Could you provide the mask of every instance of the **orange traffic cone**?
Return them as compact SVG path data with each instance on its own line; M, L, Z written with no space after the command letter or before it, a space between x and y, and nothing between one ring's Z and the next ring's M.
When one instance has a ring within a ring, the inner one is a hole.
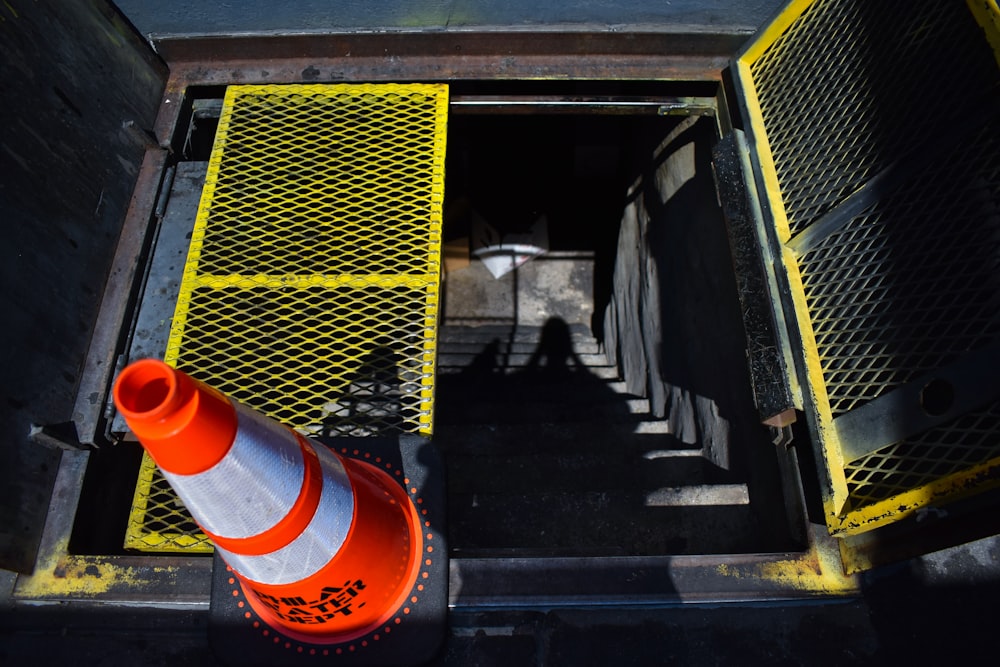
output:
M219 554L242 581L248 603L263 621L290 637L316 645L349 641L381 627L403 605L419 573L422 550L422 531L419 516L406 493L387 473L363 461L342 457L274 421L229 400L226 396L157 360L147 359L126 366L114 386L114 399L119 411L207 535L213 539Z

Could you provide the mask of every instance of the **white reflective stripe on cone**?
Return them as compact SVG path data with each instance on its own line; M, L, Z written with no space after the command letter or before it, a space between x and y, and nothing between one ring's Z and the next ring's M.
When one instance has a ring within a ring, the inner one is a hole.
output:
M236 404L237 428L232 447L219 463L204 472L192 475L181 475L163 471L164 476L178 493L197 522L207 531L221 537L234 538L252 537L268 530L284 518L297 500L302 487L305 470L302 451L296 435L289 429L238 404Z
M268 554L253 556L241 555L216 547L223 559L242 576L254 582L279 585L294 583L314 574L327 564L338 551L346 539L352 524L354 511L354 494L348 477L340 460L324 446L310 444L319 457L323 472L323 483L319 505L312 519L301 535L284 547Z

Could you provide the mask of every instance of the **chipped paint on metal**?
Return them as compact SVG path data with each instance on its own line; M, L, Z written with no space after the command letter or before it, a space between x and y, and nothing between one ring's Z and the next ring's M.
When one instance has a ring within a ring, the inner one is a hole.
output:
M819 539L812 543L809 550L800 555L773 561L761 561L745 564L719 564L716 569L720 576L741 579L755 579L770 590L782 589L797 593L845 596L858 594L860 584L855 576L845 574L837 541L830 539Z
M984 31L987 39L995 55L998 65L1000 65L1000 5L994 0L966 0L971 12Z
M959 499L968 495L1000 486L1000 459L993 459L959 472L930 482L924 485L863 508L858 508L843 517L831 518L830 525L831 533L837 535L856 535L891 520L897 521L915 514L923 508L932 507Z
M65 537L56 543L52 550L39 556L33 575L19 577L14 593L15 598L29 600L92 599L115 592L130 591L139 592L155 583L153 575L159 580L177 575L180 567L172 566L137 567L121 564L114 556L80 556L67 554L69 538Z
M798 325L800 352L805 369L804 391L808 392L816 418L815 426L826 465L821 467L827 488L823 494L823 506L828 525L833 525L838 521L848 496L842 449L838 434L833 424L833 416L824 380L823 370L797 258L787 246L781 248L781 260L788 283L795 319Z

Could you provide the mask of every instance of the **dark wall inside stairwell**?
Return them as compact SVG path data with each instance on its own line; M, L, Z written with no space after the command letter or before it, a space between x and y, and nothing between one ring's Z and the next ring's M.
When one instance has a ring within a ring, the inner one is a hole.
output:
M60 454L28 439L31 425L65 424L71 420L77 386L111 262L145 148L122 129L122 122L134 121L139 128L151 128L163 89L166 70L132 28L106 0L55 2L10 1L0 7L0 238L0 494L0 568L23 570L31 568Z
M616 358L630 392L649 397L653 413L670 421L675 437L687 444L703 446L708 457L723 468L731 468L730 443L759 438L747 372L743 328L724 221L718 202L710 162L715 129L712 120L688 117L672 128L649 124L637 131L631 141L632 161L636 166L635 179L629 190L620 227L610 303L605 310L604 333L607 354Z

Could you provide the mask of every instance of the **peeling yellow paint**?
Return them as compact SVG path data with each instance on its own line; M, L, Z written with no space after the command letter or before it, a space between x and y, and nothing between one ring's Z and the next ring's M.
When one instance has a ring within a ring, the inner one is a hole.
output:
M1000 65L1000 6L993 0L967 0L967 4L974 17L983 29L987 39L994 52L998 65Z
M125 589L138 589L155 583L148 575L166 576L175 575L179 569L174 566L160 566L142 569L131 566L122 566L114 557L102 556L76 556L67 553L68 537L61 540L49 551L39 556L34 575L19 577L15 594L19 599L47 599L76 598L85 599Z
M738 579L758 579L769 584L773 588L784 589L797 592L830 595L849 595L858 592L858 583L855 577L845 574L841 560L838 545L833 540L824 540L815 544L799 558L754 563L743 565L719 564L716 569L720 576Z
M929 481L921 486L892 496L884 500L852 510L848 513L831 515L827 522L832 534L852 536L913 515L924 508L951 501L1000 486L1000 457L995 457L983 462L943 477Z
M761 576L768 580L797 590L831 594L853 592L857 590L857 581L852 577L845 575L837 544L831 541L824 541L814 546L810 553L811 558L799 561L784 561L761 564Z

